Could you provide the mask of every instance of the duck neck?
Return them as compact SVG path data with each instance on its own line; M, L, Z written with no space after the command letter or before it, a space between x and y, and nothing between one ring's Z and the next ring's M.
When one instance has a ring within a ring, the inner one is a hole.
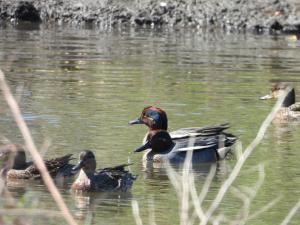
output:
M164 129L160 129L150 128L149 129L145 136L143 140L143 144L144 143L147 141L151 140L153 136L154 136L159 132L164 131L162 132L166 131L166 132L168 131Z
M288 107L294 104L295 102L295 93L294 88L291 88L288 92L285 98L284 99L283 104L282 102L282 107Z
M83 167L82 172L89 178L93 177L95 174L95 170L90 169L86 169L84 168Z
M87 175L83 169L80 169L79 175L78 176L74 182L73 183L71 187L72 190L88 190L88 189L91 185L91 180L89 176Z
M17 151L16 154L14 154L10 155L12 161L9 162L10 166L8 166L12 169L19 170L25 169L27 166L26 160L26 156L24 151Z

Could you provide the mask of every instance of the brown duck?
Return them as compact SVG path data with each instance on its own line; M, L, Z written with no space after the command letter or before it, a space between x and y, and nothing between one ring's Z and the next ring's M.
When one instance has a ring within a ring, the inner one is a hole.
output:
M24 149L21 145L15 144L8 144L0 147L0 160L2 163L1 175L9 179L31 179L40 178L40 173L36 166L33 162L26 162L26 155ZM72 170L73 165L70 165L69 162L72 158L72 154L67 154L67 155L60 157L44 161L45 164L51 176L55 177L58 176L63 176L65 177L73 175Z
M281 122L293 121L298 120L300 119L300 102L296 102L295 99L296 99L295 92L294 88L289 85L288 84L283 82L278 82L280 83L277 83L272 86L270 94L264 96L259 99L263 100L272 99L277 99L283 96L285 96L282 103L281 107L277 113L275 117L275 120Z
M130 189L136 177L129 172L125 170L126 165L127 166L131 164L124 164L113 167L106 168L96 172L96 163L95 156L93 152L89 150L85 150L80 153L79 159L80 158L79 162L73 169L74 172L80 170L79 174L77 178L72 185L71 188L74 191L95 191L99 192L116 191L122 191L124 192Z

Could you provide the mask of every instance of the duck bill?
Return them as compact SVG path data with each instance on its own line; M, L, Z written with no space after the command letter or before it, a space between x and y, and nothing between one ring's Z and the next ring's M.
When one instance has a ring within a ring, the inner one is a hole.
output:
M146 142L146 143L134 150L136 151L133 152L140 152L148 149L151 148L151 145L149 141Z
M134 120L129 121L130 126L131 125L140 124L144 124L144 122L139 118Z
M79 161L79 163L73 167L72 168L72 172L75 172L81 169L83 165L83 160Z
M269 94L261 97L260 96L260 100L266 100L274 98L272 96L272 95Z

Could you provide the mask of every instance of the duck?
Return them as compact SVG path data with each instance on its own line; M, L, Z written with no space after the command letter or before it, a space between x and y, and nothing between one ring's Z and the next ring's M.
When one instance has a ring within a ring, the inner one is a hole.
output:
M276 83L272 86L270 94L260 97L261 100L276 99L281 98L279 97L285 96L282 103L281 107L278 111L275 117L275 121L281 120L282 122L287 121L299 120L300 118L300 102L296 102L295 89L288 84L283 82L279 82L277 83Z
M114 192L118 191L123 192L130 190L134 181L137 177L133 175L128 171L125 170L125 167L132 164L124 164L113 167L109 167L99 170L101 171L96 171L96 162L94 153L90 150L85 150L80 153L79 158L80 159L77 165L72 168L74 172L79 170L79 174L76 179L71 186L71 190L77 192Z
M26 156L25 151L22 145L16 144L7 144L0 147L0 160L3 162L3 166L1 170L1 175L7 179L36 179L41 178L40 172L34 163L26 160ZM72 172L71 168L73 167L69 162L72 158L72 154L66 154L64 156L48 160L43 160L49 172L52 177L64 177L71 176Z
M135 152L139 152L148 149L143 158L143 160L155 160L156 159L155 155L159 153L159 155L166 154L166 156L164 157L159 156L159 158L164 158L173 159L170 161L179 162L185 158L186 151L194 151L193 158L193 162L200 162L198 163L215 161L224 159L230 150L230 146L234 144L237 140L236 136L223 131L229 128L229 124L227 123L211 126L182 128L169 133L168 130L168 120L166 112L158 106L146 106L143 110L139 118L128 122L132 125L137 124L145 124L149 129L144 138L143 145L136 149ZM167 140L167 144L160 140L162 135ZM192 142L194 146L189 146ZM151 149L155 145L155 150ZM176 155L181 155L177 157L173 157Z
M187 153L191 151L193 152L192 161L194 163L209 163L218 161L220 156L216 150L219 148L219 142L225 143L224 148L226 148L232 144L233 139L228 138L224 136L220 137L218 135L198 136L192 136L175 140L171 138L171 135L167 131L159 130L150 133L150 137L148 141L144 144L136 149L135 152L139 152L147 150L143 157L143 161L146 162L160 163L169 162L172 164L178 163L182 163L185 161Z

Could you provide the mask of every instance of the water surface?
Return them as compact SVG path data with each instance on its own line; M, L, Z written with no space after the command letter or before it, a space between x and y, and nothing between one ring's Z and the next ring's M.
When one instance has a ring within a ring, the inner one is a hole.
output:
M219 32L206 33L191 30L177 31L142 29L134 29L101 31L86 29L75 29L63 27L26 26L2 27L0 31L0 66L6 74L8 82L20 105L24 117L39 148L50 142L44 158L49 158L68 153L78 154L82 149L91 149L95 151L99 168L129 161L134 163L130 170L139 176L130 193L124 194L111 194L103 193L74 196L69 190L70 181L59 185L66 202L80 224L135 224L131 207L131 200L136 200L139 204L141 217L146 225L154 211L156 224L179 224L179 201L165 170L146 170L142 167L141 154L131 153L140 143L146 131L144 126L129 127L128 121L138 117L143 107L156 104L168 112L170 130L191 126L203 126L226 122L231 124L230 132L238 136L244 148L253 140L262 122L270 111L275 102L262 102L257 99L269 91L272 81L290 81L296 89L296 93L300 93L300 43L290 41L282 36L239 34L226 34ZM264 181L250 207L250 215L280 195L282 198L271 209L250 220L247 224L280 224L290 210L300 198L300 179L299 164L300 154L299 123L276 125L271 126L262 142L249 158L234 186L243 190L247 187L253 187L258 180L257 165L263 164L265 171ZM9 188L20 202L20 207L58 210L46 189L40 182L22 182L15 184L9 184ZM24 143L3 99L0 104L0 129L2 138L8 139L12 142ZM235 163L236 159L229 159L219 164L204 206L208 206ZM231 191L225 198L220 210L228 219L234 219L238 209L242 206L242 202ZM194 170L196 188L200 192L211 165L204 165ZM33 219L29 215L28 219L31 224L56 224L63 219ZM290 224L300 224L299 212L292 220Z

